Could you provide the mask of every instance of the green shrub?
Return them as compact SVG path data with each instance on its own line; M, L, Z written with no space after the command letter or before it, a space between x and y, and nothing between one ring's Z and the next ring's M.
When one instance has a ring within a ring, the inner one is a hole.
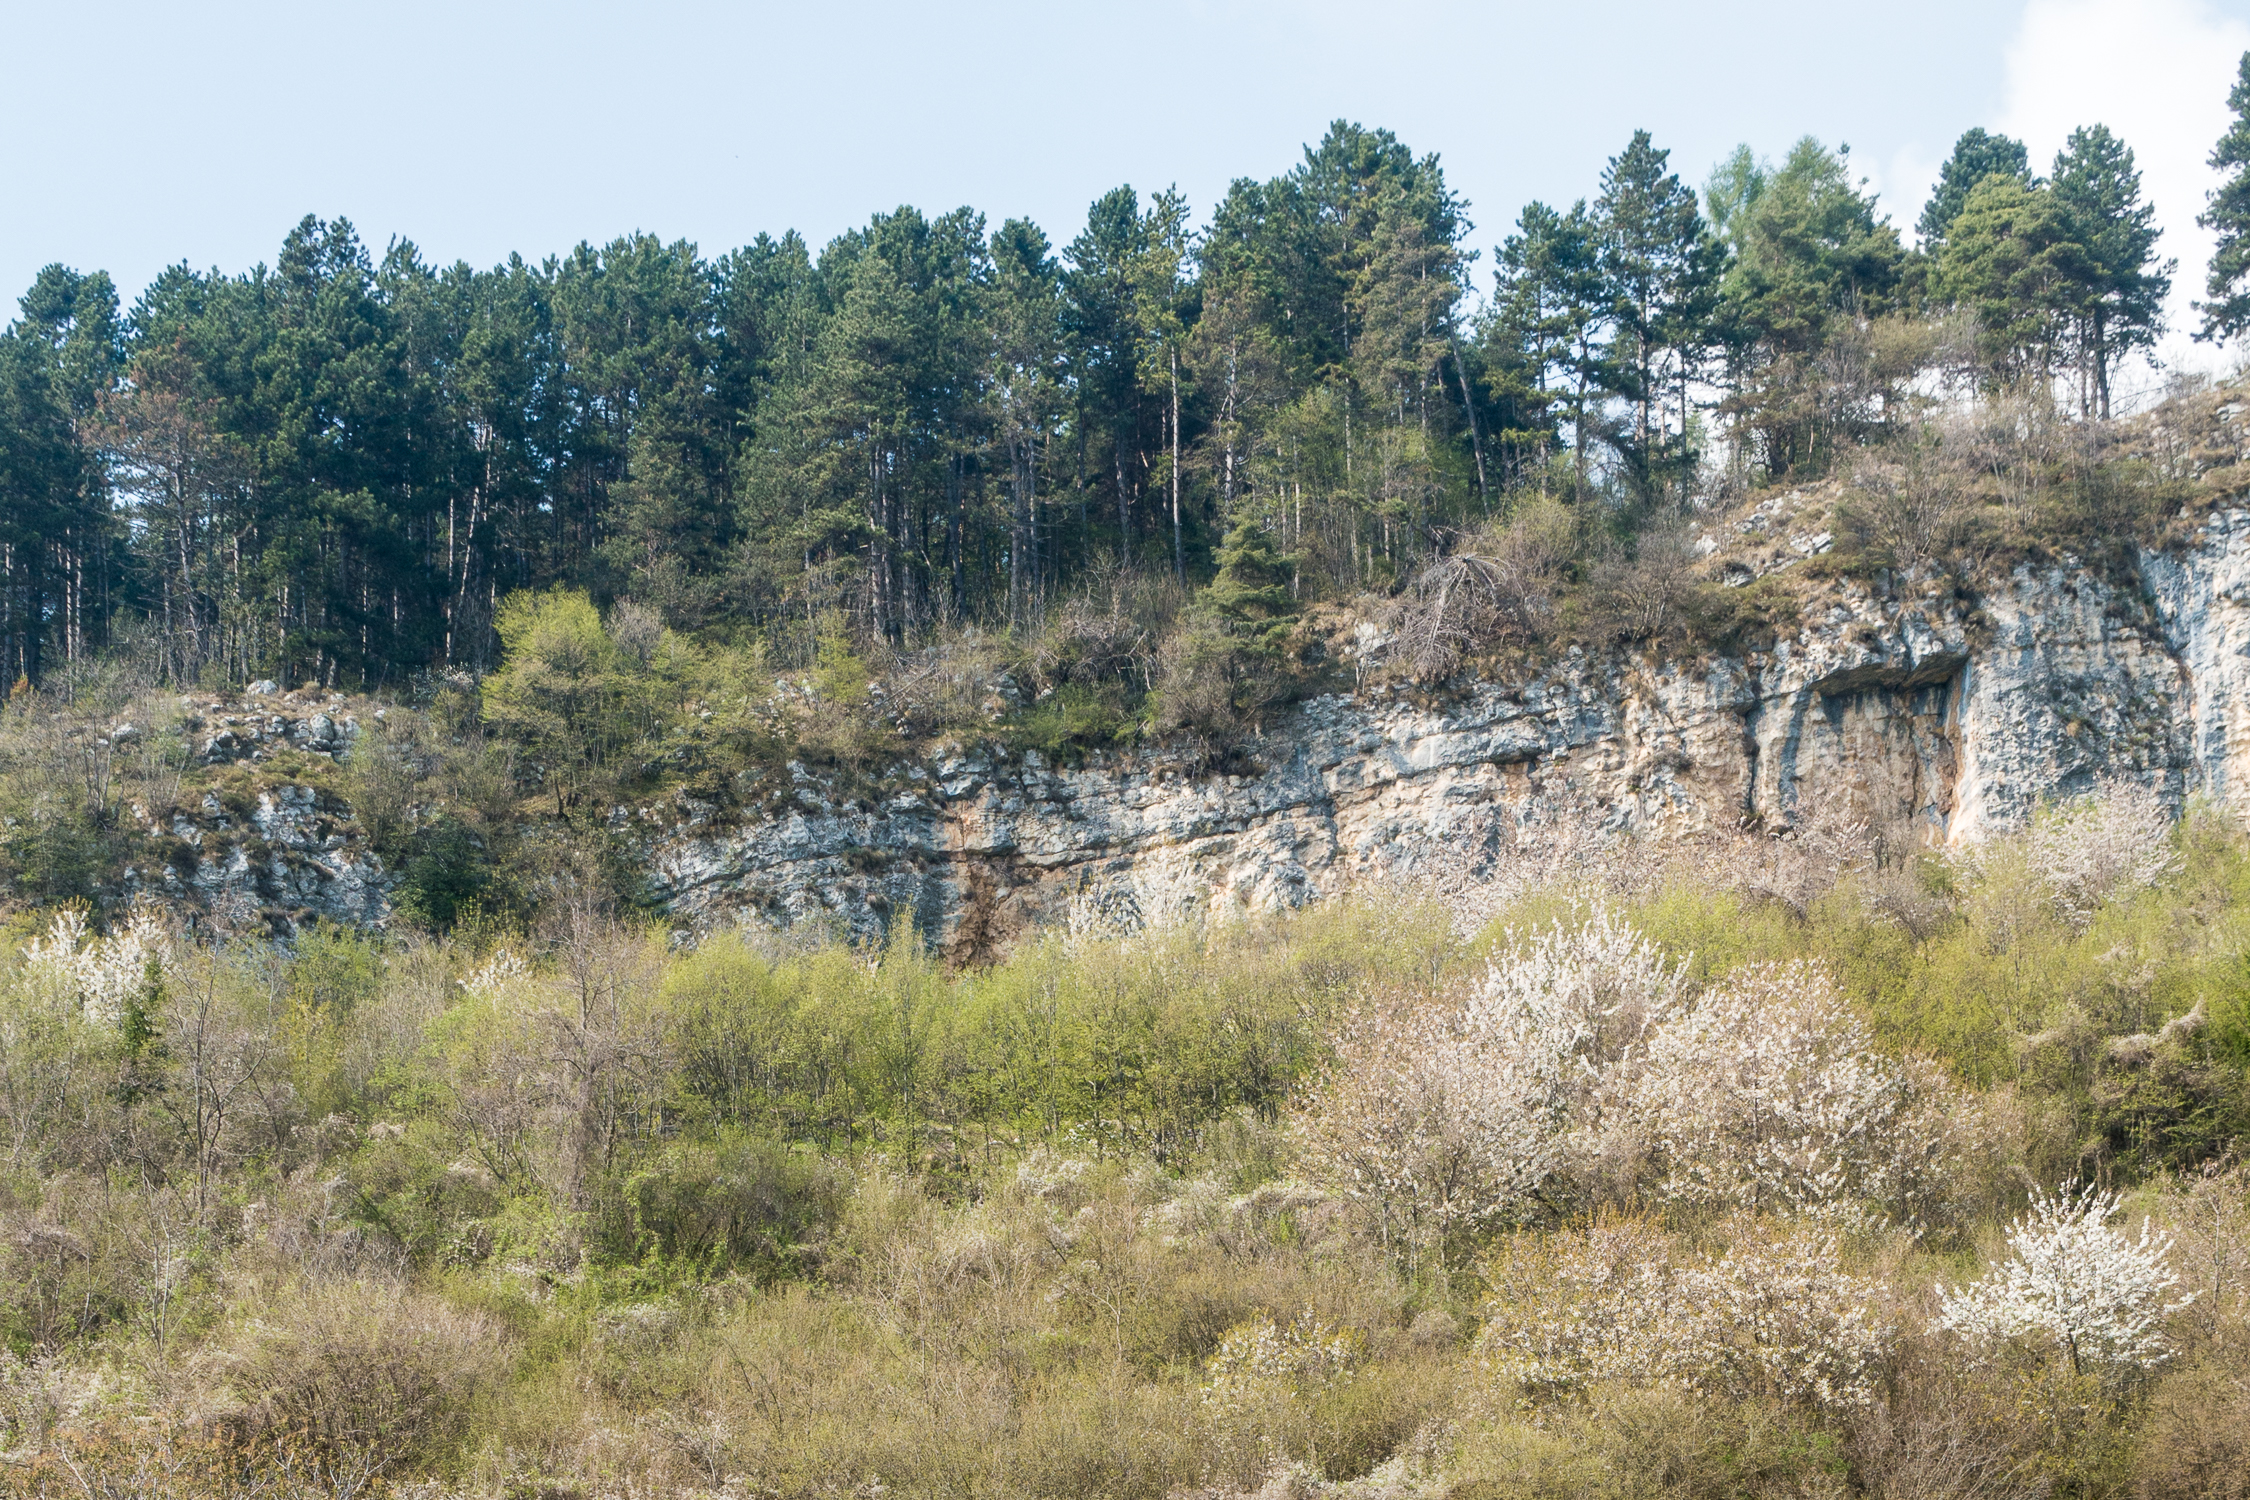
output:
M649 1157L595 1189L589 1246L597 1257L613 1264L651 1266L691 1278L742 1274L762 1282L803 1274L818 1262L821 1243L835 1226L851 1187L848 1176L816 1156L772 1142L736 1140L717 1144L673 1146Z
M415 832L407 843L399 880L393 895L395 908L407 920L432 931L449 931L465 909L473 905L482 910L493 882L492 861L483 841L461 820L446 812Z

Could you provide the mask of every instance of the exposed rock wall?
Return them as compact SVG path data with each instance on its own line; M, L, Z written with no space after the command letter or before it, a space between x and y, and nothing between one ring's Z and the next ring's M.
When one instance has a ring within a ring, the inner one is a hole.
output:
M1888 598L1858 583L1830 586L1798 632L1763 653L1672 662L1572 654L1522 685L1480 684L1439 700L1389 688L1314 698L1242 748L1257 774L1206 776L1165 753L1094 757L1078 767L962 750L900 772L883 797L848 801L802 770L786 815L731 824L698 809L645 835L656 892L684 923L831 921L864 935L906 916L957 957L993 950L1029 926L1123 927L1293 905L1367 878L1484 859L1542 827L1575 819L1661 835L1743 825L1783 827L1819 801L1887 826L1906 820L1933 843L1962 844L2023 823L2040 802L2114 772L2154 781L2169 796L2250 794L2250 575L2250 514L2215 516L2186 550L2140 558L2140 577L2106 578L2072 565L2020 570L1982 598Z
M341 699L308 700L304 694L281 695L270 681L254 684L242 699L183 700L192 756L205 767L258 767L246 786L229 786L226 799L212 791L171 814L160 829L144 807L135 812L167 856L126 867L122 893L129 899L152 897L245 930L257 925L286 936L314 919L375 928L390 922L393 879L369 847L341 797L298 778L345 751L361 730L356 718L342 713ZM138 738L140 731L127 724L111 732L110 739Z
M2163 636L2183 678L2184 696L2178 707L2181 728L2187 739L2189 784L2222 801L2239 804L2250 798L2250 511L2229 508L2212 514L2198 529L2192 547L2152 554L2143 560L2142 569Z
M1277 719L1217 776L1166 750L1099 755L1069 766L962 745L890 772L878 792L854 795L798 767L785 811L746 818L689 802L619 813L640 843L654 895L682 925L826 923L869 937L906 918L956 958L994 953L1032 926L1116 929L1296 905L1368 879L1469 867L1563 824L1665 836L1722 828L1787 826L1820 804L1950 845L2021 825L2043 800L2116 772L2150 781L2176 802L2200 792L2234 804L2250 800L2250 510L2214 512L2184 541L2105 574L2065 562L2020 570L1980 595L1887 592L1858 581L1813 586L1801 625L1766 651L1679 661L1571 652L1528 680L1427 693L1381 683L1313 698ZM390 918L389 881L332 792L271 782L265 765L254 807L206 804L170 828L172 859L131 872L129 886L215 910L258 911L283 928L312 915L377 926ZM207 764L331 756L357 732L338 705L253 699L210 705L194 750ZM1771 497L1734 525L1742 537L1713 560L1716 576L1743 581L1816 557L1828 534ZM1365 656L1380 656L1381 632L1365 631Z

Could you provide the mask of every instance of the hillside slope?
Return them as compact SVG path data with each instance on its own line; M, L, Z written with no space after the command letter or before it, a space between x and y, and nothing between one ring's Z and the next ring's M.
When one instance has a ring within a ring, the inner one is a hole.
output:
M1843 558L1855 494L1841 484L1751 493L1693 517L1695 572L1707 590L1744 589L1782 622L1759 633L1608 649L1573 646L1468 664L1439 682L1414 679L1378 600L1330 621L1327 678L1230 747L1151 740L1062 759L1011 743L990 694L990 728L890 741L877 770L778 758L755 797L713 798L693 777L661 781L607 812L610 841L654 908L684 927L819 922L871 939L905 919L954 960L988 958L1033 926L1112 930L1292 906L1376 878L1442 882L1628 830L1666 836L1791 829L1811 817L1854 821L1930 844L1961 845L2022 824L2042 800L2117 774L2154 786L2174 805L2201 794L2231 805L2250 788L2250 527L2239 393L2224 391L2181 399L2119 432L2116 453L2158 475L2179 507L2151 534L2090 559L2054 546L1952 568L1883 569ZM392 921L400 871L385 868L382 811L346 766L385 729L383 704L325 693L276 691L175 696L106 710L99 695L18 734L17 752L109 776L169 745L182 765L134 784L165 791L122 799L123 855L100 874L99 896L121 904L146 895L287 932L316 917L373 927ZM535 829L548 805L501 790L489 822ZM431 782L405 791L426 819L456 794Z

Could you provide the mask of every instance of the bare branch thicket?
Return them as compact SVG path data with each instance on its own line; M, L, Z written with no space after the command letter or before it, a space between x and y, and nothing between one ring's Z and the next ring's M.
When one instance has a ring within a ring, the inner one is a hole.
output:
M1595 636L1622 642L1660 642L1683 624L1702 578L1690 528L1677 517L1640 534L1629 555L1614 553L1596 562L1590 579L1588 629Z
M1973 502L1970 473L1957 445L1948 445L1940 432L1913 434L1891 448L1862 450L1853 464L1838 512L1838 522L1853 550L1877 565L1910 573L1943 563L1955 555L1960 543L1960 527Z
M1802 917L1844 880L1892 870L1909 841L1880 832L1832 800L1808 801L1793 825L1773 832L1737 825L1666 838L1614 827L1616 813L1567 785L1541 791L1537 816L1450 831L1439 852L1400 872L1400 884L1445 904L1463 936L1473 935L1535 891L1570 894L1596 902L1631 901L1669 884L1737 892L1754 901L1775 901ZM1907 874L1904 885L1869 893L1911 923L1932 924L1942 903L1919 895Z
M646 671L654 658L665 629L662 616L657 610L633 599L619 599L611 608L605 623L610 636L620 651L640 668Z
M588 870L567 883L551 911L544 932L563 981L563 997L543 1017L552 1040L551 1062L572 1121L562 1159L572 1202L581 1199L590 1174L611 1164L625 1132L654 1127L650 1106L661 1086L664 1058L664 1030L650 1003L661 972L661 948L618 921L604 883Z
M1482 823L1443 829L1437 851L1390 871L1389 882L1403 894L1439 902L1451 915L1453 929L1464 938L1473 937L1529 895L1542 891L1578 895L1590 900L1623 899L1652 887L1664 860L1658 846L1610 828L1611 814L1568 784L1543 791L1536 815L1518 819L1499 814Z
M2175 1264L2180 1268L2185 1290L2195 1296L2194 1315L2198 1333L2207 1338L2216 1336L2225 1322L2241 1323L2250 1312L2250 1165L2232 1153L2205 1164L2193 1174L2168 1185L2160 1209L2176 1240Z
M1568 520L1534 506L1505 526L1488 527L1420 570L1393 611L1394 654L1418 680L1442 679L1479 650L1536 642L1549 630L1568 559L1556 533Z
M1820 1408L1863 1410L1873 1405L1896 1333L1875 1280L1840 1270L1837 1237L1804 1225L1779 1228L1748 1221L1728 1225L1732 1243L1723 1255L1691 1259L1650 1220L1604 1212L1586 1229L1508 1241L1487 1266L1486 1322L1478 1344L1503 1373L1541 1394L1577 1393L1605 1380L1647 1384L1678 1382L1715 1395L1770 1398Z
M1156 680L1161 629L1142 613L1129 609L1123 596L1114 592L1107 601L1084 595L1067 601L1033 639L1023 659L1026 670L1043 688L1072 683L1084 685L1113 680L1135 682L1146 691Z
M1809 916L1814 905L1847 878L1872 872L1883 862L1885 840L1867 821L1857 818L1836 798L1807 798L1789 826L1771 830L1740 824L1703 831L1657 855L1668 878L1704 888L1736 892L1754 901L1771 901L1801 917Z

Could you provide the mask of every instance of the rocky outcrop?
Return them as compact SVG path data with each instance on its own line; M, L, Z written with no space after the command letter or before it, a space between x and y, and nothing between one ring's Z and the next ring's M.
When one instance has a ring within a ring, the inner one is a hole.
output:
M366 843L347 803L333 791L299 778L335 759L360 732L356 717L343 713L340 699L304 701L304 695L279 695L271 683L258 683L243 700L184 700L182 725L191 757L203 767L241 766L249 775L175 810L159 826L145 807L136 810L161 858L144 860L123 870L122 893L127 899L152 898L240 930L260 927L285 937L318 920L365 927L384 927L392 917L392 878ZM293 751L298 760L276 760Z
M2240 803L2250 796L2250 510L2229 508L2210 515L2197 530L2192 546L2153 553L2143 559L2142 568L2165 641L2183 678L2185 693L2177 708L2188 743L2189 784L2223 802Z
M957 957L994 949L1034 923L1111 929L1294 905L1363 880L1495 859L1538 830L1571 820L1660 836L1739 826L1788 827L1816 802L1947 845L2021 825L2041 801L2118 772L2154 782L2171 798L2250 785L2232 762L2250 732L2250 623L2238 593L2250 580L2250 520L2215 517L2186 552L2141 558L2143 579L2105 577L2069 562L2019 570L1982 597L1891 596L1860 582L1823 585L1798 631L1763 652L1675 661L1573 654L1521 684L1480 683L1436 697L1392 686L1318 696L1239 749L1248 772L1211 776L1162 751L1064 765L964 748L896 772L883 795L848 799L799 767L785 813L738 824L694 805L643 832L656 894L683 923L828 921L865 936L905 917Z
M1565 829L1671 836L1747 827L1778 831L1828 808L1944 846L1970 843L2023 824L2043 801L2121 774L2154 786L2176 805L2200 793L2234 805L2250 800L2250 512L2225 504L2182 520L2167 544L2097 569L2067 557L2021 567L1978 590L1809 575L1834 538L1830 495L1791 491L1719 520L1696 547L1711 578L1741 586L1786 572L1799 620L1760 650L1676 658L1573 651L1516 680L1459 681L1438 692L1387 680L1383 631L1365 621L1339 645L1354 675L1276 719L1225 757L1226 771L1160 746L1064 764L962 740L855 786L793 764L780 800L750 814L692 801L617 810L617 828L639 846L653 897L682 927L817 923L869 938L906 921L955 959L993 954L1034 926L1107 931L1294 906L1372 879L1453 879ZM168 861L136 868L127 885L212 909L255 910L283 930L313 916L373 925L388 920L390 882L333 792L303 784L304 772L345 748L358 727L337 702L259 699L204 705L191 749L204 766L257 787L174 821Z

